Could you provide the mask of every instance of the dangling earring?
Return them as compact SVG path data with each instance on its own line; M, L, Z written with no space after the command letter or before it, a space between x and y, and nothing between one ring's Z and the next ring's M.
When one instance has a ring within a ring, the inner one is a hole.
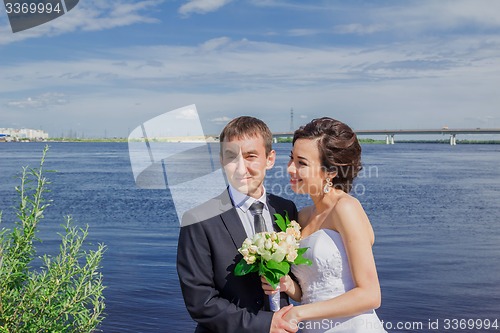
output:
M333 183L332 183L330 178L328 176L326 179L326 184L324 186L323 191L325 194L330 192L331 188L333 185Z

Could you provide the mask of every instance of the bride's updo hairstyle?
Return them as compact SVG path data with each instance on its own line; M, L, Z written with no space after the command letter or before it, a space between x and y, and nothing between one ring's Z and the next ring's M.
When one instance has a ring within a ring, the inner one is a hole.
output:
M334 187L342 190L347 193L351 191L354 180L362 168L361 161L361 147L353 130L347 125L337 120L328 117L324 117L313 120L309 123L301 127L294 132L293 145L297 139L306 139L317 140L322 168L327 172L332 172L337 174L331 181Z

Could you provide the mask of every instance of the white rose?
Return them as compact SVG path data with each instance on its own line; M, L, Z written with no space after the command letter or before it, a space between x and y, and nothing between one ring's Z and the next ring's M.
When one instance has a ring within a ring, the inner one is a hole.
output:
M291 227L298 231L300 231L301 227L300 228L300 224L299 224L294 220L292 220L289 225L289 227Z
M262 258L266 261L268 261L272 259L272 255L270 251L265 251L262 253L260 253Z
M280 232L277 234L279 242L284 241L282 240L286 239L287 235L288 234L284 232Z
M262 241L266 239L265 238L263 234L262 233L258 233L253 236L252 241L253 244L257 244Z
M244 257L244 261L245 260L247 264L251 265L251 264L255 263L256 259L256 256L252 255Z
M286 249L281 247L278 247L276 251L271 257L271 259L278 262L282 262L284 259L287 253Z
M257 252L260 253L264 248L265 243L265 239L264 237L260 237L254 242L254 246L258 247L257 248Z
M252 245L252 240L250 238L246 238L242 245L242 247L248 247Z
M286 260L290 262L294 262L297 259L298 255L297 251L295 250L287 254L286 259Z
M296 221L292 220L289 225L286 231L286 233L292 235L296 240L300 240L301 236L300 230L301 228L299 224Z
M291 235L287 234L287 238L286 236L285 241L289 244L293 246L294 244L295 246L296 241L295 237Z
M263 255L268 252L270 251L266 250L265 246L265 242L263 241L256 245L257 247L257 252L259 255Z
M251 255L252 254L257 254L258 252L258 247L255 245L251 245L248 249Z

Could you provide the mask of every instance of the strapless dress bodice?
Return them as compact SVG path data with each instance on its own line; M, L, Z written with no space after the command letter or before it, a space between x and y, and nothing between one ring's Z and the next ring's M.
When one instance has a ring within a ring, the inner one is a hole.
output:
M346 251L340 233L330 229L320 229L300 241L300 247L307 247L308 249L303 256L311 260L313 265L293 265L291 270L299 282L302 292L301 304L307 304L332 299L354 288L354 284ZM299 324L302 333L324 333L328 332L345 333L373 333L385 332L383 325L373 309L362 314L351 317L306 321Z

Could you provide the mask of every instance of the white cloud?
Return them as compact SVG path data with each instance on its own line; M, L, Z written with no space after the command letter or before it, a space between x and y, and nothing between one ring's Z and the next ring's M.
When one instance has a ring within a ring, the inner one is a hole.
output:
M232 118L225 116L221 116L223 117L218 117L210 120L211 122L218 123L225 123L229 122Z
M393 5L381 6L369 11L364 11L364 16L360 10L360 16L355 20L358 22L363 19L371 22L380 22L387 31L391 31L395 35L410 37L410 35L420 35L432 31L435 36L445 32L452 32L457 29L462 33L477 33L485 29L496 29L500 28L500 16L496 14L500 11L500 2L493 0L479 0L475 1L463 0L443 0L439 1L425 0L426 1L397 2Z
M492 79L500 72L500 37L490 36L485 40L472 37L446 40L433 40L409 42L403 45L394 44L386 47L298 47L245 40L233 41L225 37L210 40L200 46L162 46L130 48L97 53L107 54L108 58L22 63L16 66L0 66L0 85L5 93L9 92L36 90L48 83L51 89L59 91L73 87L80 90L111 89L125 85L132 88L183 91L224 91L284 89L360 83L378 82L386 80L415 80L429 78L441 79L483 76Z
M306 29L302 28L288 29L288 34L295 36L308 36L315 33L327 33L365 35L383 32L393 37L406 38L425 35L432 31L435 35L439 32L452 32L458 29L461 34L465 31L474 33L490 29L496 29L500 28L500 1L494 0L449 0L387 1L383 3L351 2L344 3L331 1L314 2L299 2L279 0L249 0L250 4L259 7L265 7L271 10L287 10L293 12L308 12L312 15L319 15L318 20L321 29ZM321 25L321 18L326 16L332 18L329 22L335 22L334 26Z
M158 20L149 16L152 9L162 3L162 1L154 1L149 0L145 1L140 1L137 3L125 3L121 1L117 2L113 1L100 3L99 6L90 6L83 11L77 11L78 16L76 19L78 23L77 28L89 31L96 31L115 28L116 27L126 26L138 23L154 23L159 22ZM73 20L68 20L67 25L72 24Z
M202 14L215 11L219 9L227 4L233 0L189 0L179 8L179 13L183 15L189 15L193 13Z
M301 29L297 28L299 29L292 29L288 31L288 35L296 37L300 37L314 35L315 35L321 32L320 31L316 29Z
M339 34L351 34L364 35L371 34L379 32L386 30L386 26L379 24L372 25L352 24L349 24L345 25L339 25L334 27L333 32Z
M231 41L231 39L227 37L218 37L220 38L215 38L207 41L203 43L200 47L201 50L206 51L212 51L220 48L224 46L229 44Z
M331 9L336 6L332 6L329 2L315 2L311 1L307 2L303 1L304 2L294 2L283 0L248 0L249 3L255 6L260 7L278 8L285 9L290 9L302 11L306 10L309 11L324 11L327 9Z
M292 106L296 113L295 126L312 118L326 115L345 121L355 129L439 127L445 124L451 127L484 127L485 118L491 127L500 127L500 118L488 118L498 113L500 77L500 36L495 29L500 28L500 19L494 13L500 12L500 2L479 1L474 7L471 1L436 1L406 2L390 8L374 6L373 10L353 11L356 15L328 22L336 22L336 26L317 25L310 29L269 26L273 37L265 40L280 40L276 36L285 34L302 37L319 34L303 46L258 41L253 33L249 39L234 37L228 31L196 45L176 45L138 46L134 48L95 50L92 58L76 58L75 54L69 60L39 61L0 63L0 76L2 117L18 119L18 108L37 106L44 91L61 91L71 96L71 102L64 106L65 111L75 117L88 113L93 120L88 127L104 126L127 127L133 128L151 116L189 104L196 104L209 133L218 133L223 125L236 115L249 114L262 118L276 131L287 131L289 126L289 111ZM324 44L314 42L328 33L357 34L349 44L329 42L336 37L329 36ZM97 18L111 16L119 20L121 15L111 13L112 4L103 2L100 8L95 8ZM105 23L80 21L77 29L105 28ZM280 1L260 1L260 6L281 4L283 9L294 9ZM364 36L384 32L368 40L368 46L356 42ZM66 31L75 27L61 18L60 24L69 24L59 30ZM129 13L143 13L136 7L123 10ZM147 21L150 17L144 15L134 18ZM55 109L53 119L62 119ZM194 9L185 9L187 13L196 13Z
M46 93L41 95L40 95L33 98L29 97L25 99L19 100L12 100L7 102L6 105L10 107L21 109L40 109L55 105L62 105L68 103L65 95L61 93Z

